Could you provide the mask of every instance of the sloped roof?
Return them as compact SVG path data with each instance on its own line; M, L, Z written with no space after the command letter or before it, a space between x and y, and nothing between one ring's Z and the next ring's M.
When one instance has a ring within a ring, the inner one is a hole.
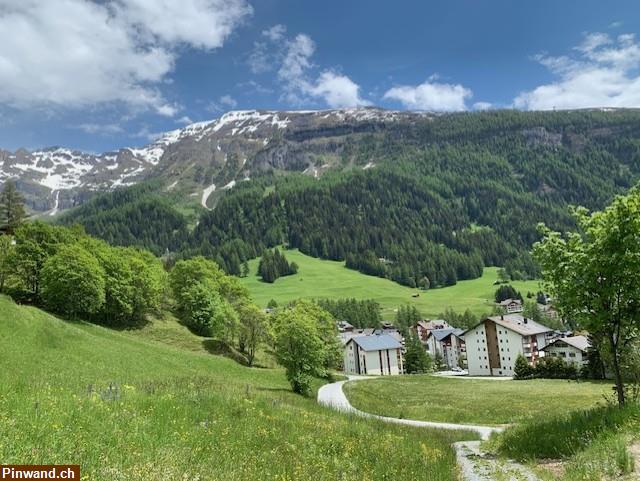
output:
M555 344L556 342L561 341L580 350L584 352L590 347L590 343L587 337L583 336L571 336L573 337L558 338L553 341L543 348L543 350Z
M463 333L463 335L479 326L479 325L484 323L486 320L490 320L501 326L511 330L523 336L529 336L553 331L553 330L521 315L517 314L510 314L508 315L494 316L483 319L483 320Z
M497 316L489 317L488 319L503 327L510 329L522 335L534 335L553 331L551 329L523 316L519 315L505 315L501 316Z
M431 330L439 328L438 326L447 326L449 325L446 320L438 319L436 320L427 320L429 321L424 320L418 321L417 324L418 325L424 329L429 330Z
M515 303L521 305L522 303L523 302L518 299L509 298L500 302L499 305L506 306L512 303Z
M445 328L441 329L435 329L430 331L429 335L435 337L436 340L440 342L451 334L460 337L464 334L464 330L457 328Z
M350 341L357 343L360 348L365 351L372 351L388 349L400 349L403 347L399 342L389 335L385 334L380 335L364 336L356 336L351 338Z

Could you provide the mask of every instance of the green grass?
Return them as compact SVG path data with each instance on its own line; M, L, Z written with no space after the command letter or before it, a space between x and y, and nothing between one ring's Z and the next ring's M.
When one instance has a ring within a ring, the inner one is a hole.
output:
M496 288L493 284L497 279L497 268L485 268L481 278L459 282L454 286L423 291L406 287L389 280L363 274L345 267L343 262L316 259L305 255L296 250L287 250L286 254L287 260L296 262L300 267L297 275L278 278L274 284L265 283L256 275L259 259L249 261L250 275L242 281L259 305L266 306L270 299L275 299L279 304L300 298L340 298L375 299L382 305L384 319L393 319L398 306L406 304L415 305L424 316L435 317L449 307L460 313L468 309L479 315L490 312L493 307L493 298ZM538 281L518 281L510 283L524 295L528 291L536 292L540 289ZM419 293L419 297L412 296Z
M472 433L436 431L398 426L347 416L317 405L315 401L292 394L281 369L249 369L225 357L215 356L202 349L178 326L155 326L144 331L118 332L81 322L69 324L34 308L17 306L0 295L0 461L10 464L81 464L84 480L147 480L170 479L227 480L390 480L395 479L456 480L455 456L449 444L455 440L476 438Z
M348 383L345 388L348 398L355 407L364 411L383 415L413 419L471 424L501 425L524 421L528 418L559 413L591 407L604 401L603 395L610 392L610 383L594 382L581 382L562 380L535 380L525 381L460 379L444 378L428 375L407 376L383 378L366 381Z
M633 476L635 458L628 447L635 446L636 456L640 453L640 405L632 404L623 409L613 406L603 406L589 410L577 411L530 421L511 428L492 438L487 447L499 455L528 462L533 465L540 463L542 468L548 464L544 461L549 459L560 460L562 468L560 472L550 472L540 469L541 476L546 480L587 481L638 479L638 473Z

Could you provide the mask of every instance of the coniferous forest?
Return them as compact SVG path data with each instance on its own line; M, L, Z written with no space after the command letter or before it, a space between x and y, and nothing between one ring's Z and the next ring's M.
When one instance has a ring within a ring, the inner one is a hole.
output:
M203 212L195 228L190 230L183 216L159 194L160 189L141 186L100 196L64 217L64 223L82 223L89 233L117 244L142 246L158 253L172 251L185 258L201 254L216 260L228 273L241 275L243 262L274 246L285 245L319 258L346 261L347 266L367 274L389 278L408 286L425 289L454 284L459 280L478 277L486 265L502 266L513 279L537 277L538 271L529 254L532 243L538 239L537 222L562 230L574 226L567 205L582 205L592 209L600 208L636 182L640 169L640 112L629 110L614 111L532 112L507 111L451 114L409 123L394 124L366 133L348 133L341 162L318 178L287 172L285 176L267 173L238 184L224 195L213 210ZM373 168L361 169L369 163Z

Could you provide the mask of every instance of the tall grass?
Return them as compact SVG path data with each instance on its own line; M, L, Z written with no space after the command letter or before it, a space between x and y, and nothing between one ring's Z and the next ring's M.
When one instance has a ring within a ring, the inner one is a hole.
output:
M495 445L499 453L520 460L528 460L544 458L551 458L555 459L568 458L581 452L598 440L605 443L609 435L619 434L624 427L632 426L640 422L640 406L635 404L622 409L614 406L599 407L589 410L577 411L554 417L535 419L513 427L498 436Z
M449 444L457 440L476 438L472 433L423 430L341 415L291 393L281 369L249 369L228 359L202 352L192 352L85 323L66 323L33 308L18 307L0 295L0 462L12 464L80 464L84 480L151 480L168 479L191 480L387 480L400 479L448 481L456 480L455 455Z

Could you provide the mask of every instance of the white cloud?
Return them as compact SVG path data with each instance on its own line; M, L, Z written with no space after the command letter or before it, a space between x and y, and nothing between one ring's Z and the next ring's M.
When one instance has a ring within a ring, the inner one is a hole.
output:
M389 89L383 96L384 99L396 100L400 102L407 108L412 109L434 111L461 111L467 109L466 103L466 99L471 98L473 94L471 90L459 84L449 84L436 82L438 76L431 76L428 80L421 84L416 86L400 86Z
M493 104L489 102L485 102L481 101L473 104L473 106L472 106L474 110L489 110L493 108L494 108Z
M233 109L233 108L237 107L238 103L237 102L234 98L229 95L224 95L219 98L219 103L222 105Z
M254 44L254 48L249 57L249 66L254 73L262 73L272 70L277 70L277 79L282 89L281 98L287 102L296 106L320 100L332 108L365 106L371 103L360 97L360 86L347 76L337 72L333 69L326 69L319 73L312 73L316 68L312 60L317 46L311 37L303 33L287 38L285 26L277 25L261 32L265 40Z
M360 97L360 87L348 77L343 75L337 74L331 71L325 71L320 75L315 84L307 86L304 91L314 96L323 98L327 105L332 108L351 107L370 105L370 103Z
M217 113L231 109L237 108L238 103L232 96L228 95L222 95L217 101L213 101L208 104L207 110L213 113Z
M640 47L633 34L623 34L614 39L603 33L586 34L582 43L574 49L574 55L556 57L545 55L539 55L534 58L558 78L554 81L537 87L530 91L521 93L514 100L514 107L534 110L565 109L607 107L640 107L640 77L637 72L640 67Z
M183 0L179 3L168 0L112 0L101 2L86 0L26 0L22 2L0 0L0 30L2 34L0 49L0 103L21 109L36 107L60 106L66 108L86 107L113 102L119 102L135 108L152 108L161 115L174 116L180 109L166 101L159 88L173 69L180 49L186 47L210 50L221 46L234 29L252 10L245 0Z
M88 123L84 123L75 127L89 134L93 134L110 135L118 134L123 132L123 128L118 124L105 124Z
M188 116L183 116L175 121L179 124L188 125L194 123L192 119Z
M286 32L286 26L279 24L273 26L270 28L263 31L262 35L266 37L273 42L283 39Z

